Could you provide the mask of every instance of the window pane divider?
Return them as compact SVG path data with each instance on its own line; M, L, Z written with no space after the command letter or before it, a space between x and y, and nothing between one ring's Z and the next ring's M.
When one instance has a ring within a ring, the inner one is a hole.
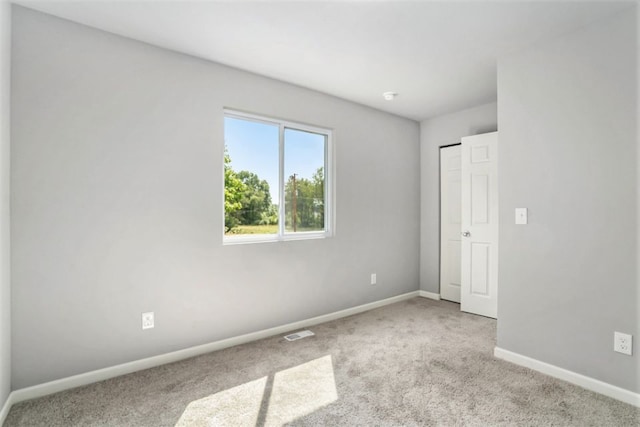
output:
M279 231L278 236L278 240L282 240L284 235L286 219L285 202L286 195L285 194L284 160L284 132L285 126L280 123L279 132L279 218L278 225Z

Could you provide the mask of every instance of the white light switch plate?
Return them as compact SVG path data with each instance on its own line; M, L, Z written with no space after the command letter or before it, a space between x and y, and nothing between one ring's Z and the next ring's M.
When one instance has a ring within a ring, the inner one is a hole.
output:
M529 222L527 217L528 215L527 208L515 208L515 224L520 225L525 225Z

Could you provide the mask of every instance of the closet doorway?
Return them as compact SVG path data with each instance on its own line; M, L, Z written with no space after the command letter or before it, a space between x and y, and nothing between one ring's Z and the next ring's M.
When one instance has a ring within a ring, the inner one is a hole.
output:
M442 299L461 303L461 310L497 319L498 265L498 197L497 154L498 132L463 137L460 144L440 148L440 183L441 189L440 216L441 220L440 241L440 293Z

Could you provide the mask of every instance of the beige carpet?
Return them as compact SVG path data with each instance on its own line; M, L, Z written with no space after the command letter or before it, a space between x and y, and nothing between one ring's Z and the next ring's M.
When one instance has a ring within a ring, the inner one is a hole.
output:
M495 320L458 312L459 305L417 298L313 327L316 336L289 343L279 336L14 405L4 426L264 426L297 425L328 426L640 426L640 409L494 358L492 354L495 343Z

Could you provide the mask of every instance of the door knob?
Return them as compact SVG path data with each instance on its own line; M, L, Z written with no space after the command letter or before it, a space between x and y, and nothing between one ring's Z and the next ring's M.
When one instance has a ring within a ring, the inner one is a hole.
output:
M464 237L470 237L471 233L468 231L464 231L460 234Z

